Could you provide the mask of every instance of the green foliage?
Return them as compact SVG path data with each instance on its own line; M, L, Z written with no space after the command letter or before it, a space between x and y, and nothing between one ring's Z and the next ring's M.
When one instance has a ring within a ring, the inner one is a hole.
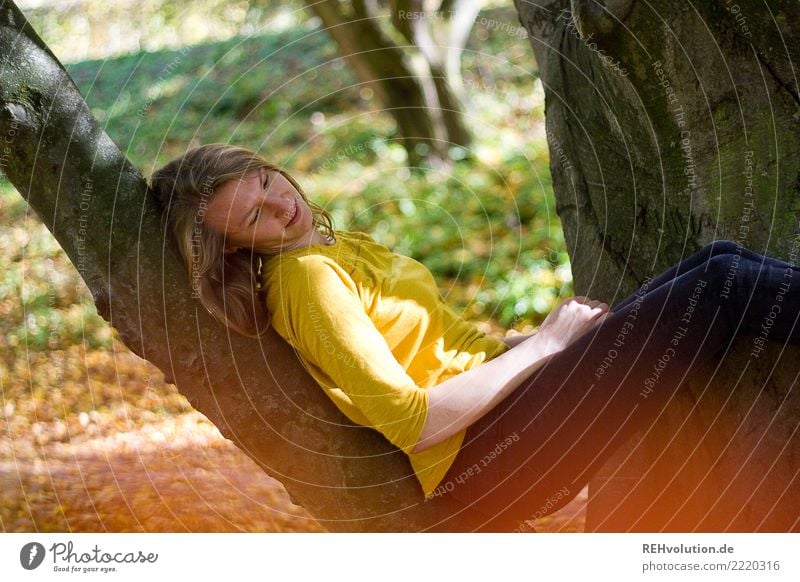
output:
M182 152L191 141L240 143L263 148L265 143L280 143L282 149L297 149L313 137L312 113L333 113L350 110L360 101L354 78L341 60L336 59L335 48L321 30L310 33L300 28L283 32L250 37L237 37L221 42L72 64L67 68L96 115L121 148L147 173L156 160L163 161ZM368 133L369 121L355 126L357 134ZM336 142L333 147L347 145Z
M266 29L297 27L307 20L307 12L301 0L282 0L278 3L247 0L112 0L71 0L67 2L56 0L31 0L18 2L29 21L62 62L75 62L124 54L188 46L210 41L227 39L238 34L250 34Z

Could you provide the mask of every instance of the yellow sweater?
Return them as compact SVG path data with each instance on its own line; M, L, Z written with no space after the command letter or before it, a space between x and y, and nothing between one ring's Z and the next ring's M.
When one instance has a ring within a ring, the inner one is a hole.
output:
M394 253L364 233L335 231L336 243L328 246L318 245L288 251L267 259L263 265L262 279L274 328L296 351L312 376L342 412L353 422L376 429L407 454L425 495L432 493L451 465L463 441L463 431L420 453L410 453L418 440L427 416L429 389L508 350L506 344L481 332L446 305L431 274L426 267L414 259Z

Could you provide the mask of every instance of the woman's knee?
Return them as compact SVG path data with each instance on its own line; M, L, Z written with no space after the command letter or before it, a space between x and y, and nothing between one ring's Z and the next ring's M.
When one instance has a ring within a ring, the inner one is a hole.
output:
M740 245L733 241L726 239L719 239L721 240L712 241L703 247L708 250L709 256L715 256L725 254L740 254Z

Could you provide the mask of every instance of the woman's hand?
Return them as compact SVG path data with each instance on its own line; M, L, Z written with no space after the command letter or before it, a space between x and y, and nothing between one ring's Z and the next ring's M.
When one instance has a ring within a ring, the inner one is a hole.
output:
M572 297L565 300L545 318L540 330L491 360L455 376L428 390L428 413L417 443L410 452L418 453L435 445L473 424L510 394L536 371L546 364L554 355L606 317L609 312L607 304L585 297Z
M583 296L576 296L565 299L547 316L540 327L538 334L545 334L554 353L564 349L579 337L590 330L601 321L611 314L608 304Z

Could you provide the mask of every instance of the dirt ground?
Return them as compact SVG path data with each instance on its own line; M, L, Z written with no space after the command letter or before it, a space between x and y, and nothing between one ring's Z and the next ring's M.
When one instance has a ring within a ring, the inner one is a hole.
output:
M59 531L76 532L321 532L325 530L301 508L293 504L281 484L268 476L197 413L187 413L161 425L155 424L142 430L80 441L37 444L32 440L0 440L0 528L7 532ZM586 496L585 489L567 507L538 521L535 526L539 532L579 532L583 530Z

